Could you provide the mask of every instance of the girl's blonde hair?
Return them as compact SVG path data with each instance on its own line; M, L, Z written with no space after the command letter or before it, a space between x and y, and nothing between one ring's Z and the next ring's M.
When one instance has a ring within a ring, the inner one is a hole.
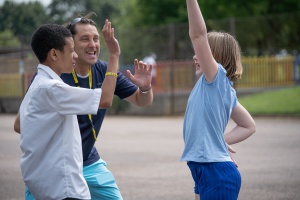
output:
M213 56L218 63L222 64L222 65L225 69L227 72L227 76L231 81L235 81L241 78L242 72L241 53L239 45L235 38L231 35L227 33L221 32L212 31L207 34L208 40Z

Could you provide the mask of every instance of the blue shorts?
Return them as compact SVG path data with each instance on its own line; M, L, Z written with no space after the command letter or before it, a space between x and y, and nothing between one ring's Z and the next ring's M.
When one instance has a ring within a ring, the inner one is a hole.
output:
M189 161L187 164L190 168L193 179L194 179L195 185L194 189L195 193L200 195L200 200L210 200L214 199L223 200L237 200L241 185L241 177L239 172L237 168L233 162L225 162L203 163L193 162Z
M100 159L98 161L88 166L83 166L83 171L84 177L88 185L90 192L92 200L107 200L105 199L123 200L123 199L117 185L113 175L106 167L106 163L104 160ZM26 186L25 189L25 199L28 200L35 200L33 196L30 192Z

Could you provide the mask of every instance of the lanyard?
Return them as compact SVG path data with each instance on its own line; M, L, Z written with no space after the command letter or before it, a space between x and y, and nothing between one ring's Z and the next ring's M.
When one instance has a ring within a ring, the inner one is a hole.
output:
M95 130L92 118L92 116L93 115L89 114L88 115L92 128L92 130L95 141L97 141L96 131ZM90 66L88 71L89 83L89 88L92 89L92 75L91 68ZM72 73L74 81L77 87L81 87L79 85L79 83L75 70L73 69Z

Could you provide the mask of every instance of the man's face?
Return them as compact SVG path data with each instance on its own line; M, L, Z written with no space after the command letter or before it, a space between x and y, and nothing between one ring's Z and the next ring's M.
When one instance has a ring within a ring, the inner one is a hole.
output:
M59 51L59 61L58 65L60 73L71 73L74 67L76 62L77 56L76 52L74 50L74 42L72 37L67 37L65 40L66 43L64 47L64 51L63 52Z
M99 56L100 52L100 37L97 29L95 26L88 24L76 24L76 35L74 35L75 52L77 53L78 57L76 64L76 66L89 66L95 64Z

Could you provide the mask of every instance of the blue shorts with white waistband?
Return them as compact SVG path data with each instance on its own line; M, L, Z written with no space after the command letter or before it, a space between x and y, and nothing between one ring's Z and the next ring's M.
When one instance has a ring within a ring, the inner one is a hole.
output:
M189 161L187 164L189 166L195 185L194 189L195 193L200 195L200 200L210 200L214 199L223 200L237 200L241 185L241 177L239 172L237 168L233 162L223 162L205 163L201 163Z
M119 200L123 200L123 199L116 183L115 179L113 175L106 167L106 163L104 160L100 159L98 161L90 165L86 166L83 167L83 174L89 188L92 200L106 200L110 199ZM25 187L25 199L28 200L35 200L35 199L28 189L29 188Z

